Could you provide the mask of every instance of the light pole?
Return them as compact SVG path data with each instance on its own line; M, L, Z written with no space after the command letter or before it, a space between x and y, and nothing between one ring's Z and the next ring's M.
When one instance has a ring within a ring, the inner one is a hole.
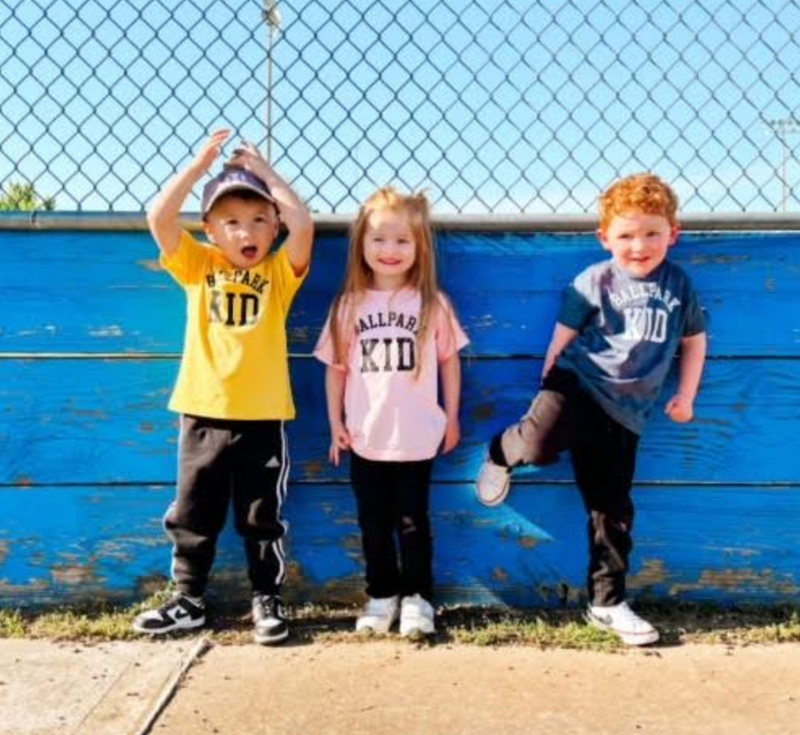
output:
M788 194L787 168L788 154L787 136L800 133L800 120L794 117L784 117L786 118L770 119L765 121L781 141L782 149L781 182L782 180L782 211L786 213Z
M278 0L264 0L264 6L262 10L262 16L267 28L268 39L267 64L267 161L272 163L272 112L273 78L273 48L275 37L282 29L282 17L278 5Z

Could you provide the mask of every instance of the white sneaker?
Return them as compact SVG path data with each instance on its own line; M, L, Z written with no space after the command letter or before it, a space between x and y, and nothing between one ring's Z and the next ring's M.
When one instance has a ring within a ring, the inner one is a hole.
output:
M412 637L427 636L435 633L434 614L434 607L420 595L416 594L412 596L403 598L401 606L400 619L400 634L405 637Z
M651 624L640 617L630 608L627 602L623 601L617 605L605 607L595 606L589 606L586 618L588 622L596 628L614 633L626 644L636 646L652 644L659 640L659 633Z
M509 493L511 474L509 468L495 464L488 456L481 466L476 484L476 493L479 501L486 506L493 507L503 502Z
M385 598L370 598L356 622L356 632L367 631L383 634L387 633L398 618L399 612L399 595Z

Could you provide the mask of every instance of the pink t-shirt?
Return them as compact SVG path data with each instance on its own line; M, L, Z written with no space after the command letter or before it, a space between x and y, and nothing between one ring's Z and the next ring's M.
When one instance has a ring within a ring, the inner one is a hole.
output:
M447 300L442 297L433 312L426 342L418 349L415 336L419 322L420 293L412 288L398 291L367 291L360 300L346 302L340 311L341 335L347 335L346 365L335 365L334 350L327 322L315 349L314 355L324 363L347 371L344 400L345 422L351 437L353 451L367 459L382 461L416 461L434 457L444 436L446 416L438 400L438 363L452 356L469 342ZM415 370L419 359L421 367Z

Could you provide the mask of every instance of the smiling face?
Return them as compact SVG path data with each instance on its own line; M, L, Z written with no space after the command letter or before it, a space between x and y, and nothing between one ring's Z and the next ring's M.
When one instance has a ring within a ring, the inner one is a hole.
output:
M372 287L378 290L394 290L402 287L407 283L410 272L416 261L417 247L413 231L407 214L389 209L380 209L369 214L363 236L363 256L372 274Z
M278 234L279 222L277 211L274 205L261 197L245 198L232 194L220 198L213 206L206 216L205 229L208 239L218 247L233 266L243 269L251 268L261 262L268 254Z
M598 230L597 235L603 247L611 253L618 266L624 271L635 277L643 278L651 274L666 259L668 250L677 240L679 233L679 226L671 224L666 216L632 211L614 215L606 227Z

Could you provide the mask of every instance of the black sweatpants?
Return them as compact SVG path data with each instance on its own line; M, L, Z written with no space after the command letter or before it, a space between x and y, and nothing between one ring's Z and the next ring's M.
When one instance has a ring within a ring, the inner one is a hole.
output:
M177 496L164 517L165 528L174 545L172 574L179 590L195 597L204 593L215 555L217 539L225 523L228 507L232 500L236 529L243 538L250 581L254 592L278 595L285 576L285 559L282 539L287 529L281 513L286 493L289 464L287 445L282 421L232 421L184 415L181 419Z
M433 599L432 554L432 536L429 515L429 494L433 460L401 462L367 460L351 452L351 481L356 499L366 570L367 595L374 598L420 594L429 601ZM399 564L397 552L399 544Z
M639 436L611 418L579 384L577 376L570 371L553 366L529 410L519 422L494 437L490 446L490 456L496 464L512 467L527 464L542 466L557 461L560 451L569 450L577 483L588 515L589 566L587 584L590 603L599 606L611 606L622 602L626 597L625 579L633 546L632 537L634 510L631 494Z

